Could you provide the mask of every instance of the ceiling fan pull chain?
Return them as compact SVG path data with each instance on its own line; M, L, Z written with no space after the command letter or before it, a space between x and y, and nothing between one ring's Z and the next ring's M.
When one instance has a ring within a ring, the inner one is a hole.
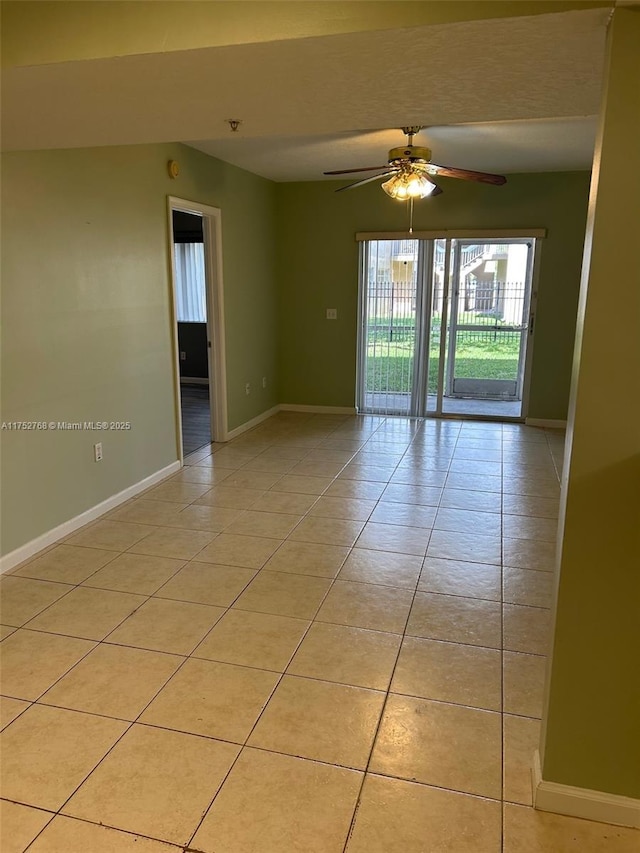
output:
M409 203L409 208L410 212L409 221L409 235L413 235L413 216L414 198L410 196Z

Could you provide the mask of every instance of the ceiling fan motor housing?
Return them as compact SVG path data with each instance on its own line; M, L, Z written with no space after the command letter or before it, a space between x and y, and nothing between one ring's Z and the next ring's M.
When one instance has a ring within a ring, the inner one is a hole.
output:
M410 145L393 148L389 150L388 157L390 163L397 161L421 162L428 163L431 159L432 153L429 148Z

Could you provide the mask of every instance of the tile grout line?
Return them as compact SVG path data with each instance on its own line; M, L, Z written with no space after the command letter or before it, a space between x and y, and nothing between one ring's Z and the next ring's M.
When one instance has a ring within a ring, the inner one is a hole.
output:
M172 679L182 668L185 664L191 657L192 652L191 654L187 656L176 670L161 686L133 721L131 721L130 724L122 734L111 747L98 763L80 783L80 784L65 801L60 807L55 814L59 814L71 797L76 793L78 789L92 774L116 745L132 727L136 723L139 718L145 711L151 703L156 699L159 694L167 685ZM24 708L18 716L14 720L10 721L13 722L24 714L24 712L30 709L34 705L39 703L43 696L64 678L68 675L87 657L100 645L104 643L107 645L115 645L107 642L109 636L125 621L133 614L129 614L117 625L101 640L96 641L94 640L88 640L89 642L93 642L96 644L92 648L87 651L80 659L67 670L57 679L51 684L47 688L43 693L34 700L30 701L26 708ZM105 566L114 560L119 556L124 553L128 553L128 551L126 550L121 552L114 552L114 557L106 563L104 564ZM193 650L194 651L206 637L217 623L222 617L221 615L212 628L205 635L196 645ZM52 602L52 604L40 611L38 613L31 617L30 621L38 616L39 614L57 602ZM180 571L185 567L181 565L176 571L172 577L167 580L167 583ZM48 705L42 703L43 707L60 708L64 706ZM146 597L147 601L143 602L140 606L141 607L156 594L154 593ZM99 716L110 719L120 719L118 718L113 718L106 715L93 714L93 716ZM66 709L78 713L92 713L85 711L79 711L76 709ZM127 648L140 648L140 647L124 645L120 647ZM78 584L73 585L74 589L82 585L83 581ZM74 590L70 589L66 594L60 597L63 598ZM102 566L92 574L96 574L101 568L105 568ZM241 595L244 589L235 597L237 598ZM64 635L56 634L52 632L55 636L66 636ZM232 605L229 605L225 612L229 610ZM72 637L74 639L82 639L84 638ZM134 613L140 608L135 608L137 609L132 612ZM156 650L147 650L150 651L158 651ZM20 631L20 628L15 629ZM129 722L125 720L122 722ZM48 633L46 632L39 632L42 633ZM32 629L27 629L28 630L34 630ZM27 622L25 626L29 623ZM178 655L181 657L183 655ZM92 577L93 575L88 576Z
M338 570L331 582L331 583L320 604L316 610L316 616L313 617L306 631L302 638L299 642L290 659L287 668L290 666L291 662L295 656L296 653L304 639L307 635L313 624L317 624L318 623L323 624L327 624L321 622L316 618L318 612L330 591L337 580L343 567L345 562L348 557L353 551L357 546L357 538L351 546L347 546L348 550L347 556L346 556L341 565L342 568L338 569ZM221 616L207 632L204 637L200 640L194 649L185 659L177 670L169 677L168 681L163 684L159 690L152 698L150 701L140 713L136 719L130 724L133 725L144 712L151 702L153 702L159 693L166 687L169 682L173 677L182 667L186 662L188 660L194 657L193 653L204 639L208 636L210 632L214 630L215 626L219 623L219 619L223 617ZM417 580L413 591L412 606L418 590L420 579L424 570L424 562L426 558L426 552L428 549L428 543L435 528L431 527L432 528L421 528L426 531L428 530L428 534L427 543L425 546L425 553L422 559L422 567ZM99 645L102 643L109 645L117 645L112 643L108 643L108 638L113 631L114 631L123 623L119 623L103 640L97 641L93 648L89 650L85 656L78 661L66 672L59 678L64 678L73 669L88 655ZM172 576L168 579L154 592L147 596L147 601L153 597L157 597L157 593L168 583L170 582L173 577L180 572L184 568L194 561L194 558L192 558L187 560L187 562L177 568ZM78 584L72 585L76 588L85 584L87 580L98 572L114 560L121 554L128 553L128 549L122 552L114 552L114 556L106 563L102 566L95 570L92 574L88 576L88 578ZM259 569L257 569L256 573L253 578L249 581L247 583L243 589L238 594L231 604L226 607L224 616L233 606L233 604L237 599L250 584L257 575L264 570L264 567L270 558L268 558ZM386 705L386 701L391 693L390 689L393 677L398 661L402 648L402 640L398 649L398 654L397 654L395 663L393 668L391 677L386 692L385 707ZM369 436L369 437L360 448L357 452L352 455L351 462L358 454L360 452L365 448L367 444L375 434L377 431L381 429L386 420L385 418L378 426ZM501 597L500 601L501 605L501 637L503 638L504 629L503 625L504 599L504 592L503 583L501 583ZM376 735L373 740L371 749L370 751L369 760L367 764L367 768L368 768L375 743L377 732L380 726L384 712L384 705L378 722L378 728L376 731ZM316 505L321 496L322 495L318 495L315 500L309 508L301 517L301 522L305 518L309 517L310 512L312 507ZM282 680L282 679L286 673L287 675L286 668L277 683L276 686L270 695L270 697L265 704L263 710L265 709L270 699L273 695L273 693ZM382 501L382 495L373 502L375 504L374 508L371 512L368 517L370 520L371 515L374 511L376 507L377 507L382 503L389 503ZM411 612L411 606L408 612L407 618L405 621L405 628L402 635L403 641L406 636L406 629ZM443 485L443 486L440 490L440 496L438 504L436 510L440 507L442 503L443 493L447 485ZM397 463L393 471L397 471L397 468L401 465L401 461L407 456L406 455L410 449L408 448L403 454L400 462ZM410 443L409 442L409 447L411 446L419 434L421 430L419 430L414 433ZM48 605L43 611L39 611L38 613L31 617L30 621L35 618L42 612L43 612L57 602L53 602L52 605ZM500 513L501 517L501 523L504 515L504 505L501 499L501 509ZM501 653L502 661L504 658L504 642L502 642L502 646ZM332 479L332 485L338 478L340 474L336 474ZM61 679L58 679L54 684L49 686L45 692L45 693L55 685ZM182 601L182 599L164 599L160 596L158 597L163 600ZM241 746L240 752L238 753L238 757L247 744L245 740L245 744ZM460 427L458 430L458 438L455 443L459 440L462 430ZM449 461L449 468L450 470L452 460L454 459L453 453ZM218 789L216 793L216 796L223 787L224 781L223 782ZM503 570L502 566L503 566L504 559L501 559L501 575L503 574ZM38 629L31 629L27 628L28 622L22 627L32 631L36 630ZM186 506L191 506L194 502L200 498L196 498L189 504ZM520 606L535 607L535 605L513 605L516 606ZM503 706L501 712L503 721L504 719L504 708ZM502 800L504 803L504 778L503 781L503 793ZM157 525L157 529L163 529L164 525ZM502 478L504 482L504 464L503 466L502 473ZM202 566L209 565L217 565L215 564L207 563L203 563ZM282 542L287 541L289 536L292 531L291 530L286 539L282 540ZM374 586L384 586L382 587L388 586L383 584L378 585L373 583ZM504 678L504 672L502 666L502 683ZM385 485L385 489L390 483L390 478ZM501 534L501 549L504 538ZM345 463L345 465L339 471L343 471L345 466L351 463ZM365 776L363 776L363 783L367 772L369 772L365 768ZM132 727L130 726L123 734L121 737L123 737L126 732ZM504 742L502 737L502 748L504 751ZM139 606L142 607L147 602L145 601ZM41 698L36 700L32 704L39 702ZM61 810L68 801L68 800L61 806ZM352 482L368 482L366 481L359 481L355 480ZM521 654L532 654L534 653L524 652ZM313 679L311 680L323 681L323 679ZM255 724L254 723L254 728L260 718L261 714ZM220 533L216 533L216 535L212 541L214 541L216 537ZM73 590L69 590L65 595L69 594ZM90 775L94 772L95 768L88 774ZM116 592L123 592L125 591L110 590ZM336 430L340 428L334 428L333 432L338 431ZM504 691L504 685L502 684L502 691ZM123 621L129 618L127 615ZM84 784L85 778L80 784ZM140 648L135 646L129 648ZM504 447L504 439L502 439L503 445ZM286 474L282 474L282 477L286 476ZM501 552L501 557L503 558L502 550ZM338 623L328 623L331 624L340 624ZM504 767L504 762L502 762L502 766ZM173 478L168 478L168 481L172 479ZM312 453L311 449L308 453ZM261 454L257 454L256 458ZM347 498L351 500L355 498ZM354 583L358 583L358 581L354 581ZM65 636L61 635L57 634L57 636ZM102 761L106 755L100 760ZM474 795L470 794L470 796L478 796ZM243 511L248 511L248 508ZM55 544L50 547L55 547ZM273 553L277 553L278 548L277 550ZM547 609L545 608L537 608L540 609ZM259 611L251 611L254 612L261 612ZM42 633L49 633L47 632L39 632ZM331 682L334 683L341 683L339 682ZM112 749L115 745L117 744L113 744ZM254 748L259 749L259 746ZM328 485L327 489L331 487ZM365 524L368 522L366 521L363 523ZM150 533L145 535L152 535ZM369 583L365 581L364 584ZM101 763L100 761L96 767ZM449 642L447 641L440 641L443 642ZM237 535L243 535L242 533ZM135 547L133 545L129 547ZM92 547L91 545L86 547ZM502 576L500 580L503 580ZM93 586L88 588L94 588ZM444 592L442 595L446 595ZM373 628L368 630L374 630ZM304 675L299 677L305 677ZM145 723L140 725L146 725ZM335 764L330 766L336 766ZM120 831L126 831L125 829ZM129 522L132 523L137 523L135 522ZM177 558L180 559L185 559L183 558ZM244 568L242 567L236 567L239 568ZM132 594L130 593L124 593L127 594ZM83 712L86 713L91 713L89 712ZM306 759L309 760L314 760L312 759ZM276 446L275 444L271 446ZM504 493L502 489L502 494ZM244 535L249 535L248 533ZM202 547L207 547L206 545ZM200 552L198 550L198 555ZM41 556L40 554L36 556ZM101 589L100 587L96 589ZM61 596L63 598L66 596ZM82 639L81 637L77 639ZM91 642L96 642L95 640ZM173 654L172 652L168 654ZM74 708L70 710L75 710ZM270 751L269 749L265 751ZM390 778L395 778L394 776ZM143 539L147 537L145 536ZM75 794L75 790L73 793ZM504 728L504 722L503 725ZM445 482L446 484L446 479ZM383 493L384 495L384 490ZM323 516L318 516L321 517ZM183 528L178 528L181 529ZM77 546L80 547L82 546ZM49 550L51 549L46 549ZM373 549L376 550L378 549ZM386 552L381 552L384 553ZM26 561L29 562L31 561ZM131 615L133 614L128 614ZM19 630L21 629L16 629ZM55 632L50 632L53 633ZM384 632L387 633L389 632ZM225 663L227 662L222 662ZM44 695L46 694L41 694ZM471 706L466 706L469 707ZM26 710L28 709L23 709ZM283 753L286 754L288 753Z
M263 716L271 700L287 674L287 670L313 625L317 615L328 596L335 583L340 571L340 568L334 577L317 607L309 625L294 650L285 668L270 694L261 711L250 730L235 760L229 770L222 783L215 793L209 805L203 814L201 819L190 837L186 847L189 848L202 825L214 804L228 777L245 748L253 748L248 746L248 742ZM343 566L349 555L348 553L340 566ZM349 553L352 551L354 546L350 546ZM295 677L290 674L289 677Z
M133 721L129 722L129 724L122 733L116 740L102 757L97 763L90 771L81 781L72 792L64 801L59 807L56 811L54 817L57 815L61 815L62 811L66 805L77 792L81 786L85 784L85 783L102 763L113 750L117 745L132 728L140 717L147 709L149 706L157 697L172 679L182 668L185 664L190 658L190 656L187 656L172 675L164 682L158 690L140 712ZM54 683L49 686L39 698L43 696L63 678L67 675L85 658L94 651L94 649L104 641L108 639L108 638L122 623L128 619L131 614L127 615L122 621L100 641L98 641L97 645L92 648L93 649L88 650L87 654L85 655L71 667L61 676ZM230 772L242 751L242 747L239 751L237 756L228 772ZM23 709L23 712L18 716L22 716L22 713L27 710L35 704L36 704L38 700L35 701L25 709ZM195 645L193 651L197 648L197 647L205 638L209 632ZM216 795L226 780L228 773L227 773L223 781L220 786L216 792ZM176 573L181 570L182 566L176 570ZM75 711L78 713L86 713L88 712ZM70 591L64 595L68 595L72 590L68 590ZM153 596L148 596L147 601L152 597ZM140 607L147 603L146 600ZM29 846L36 840L33 839ZM133 611L134 613L140 608L135 608L137 609ZM45 706L48 707L58 707L56 706ZM281 679L279 679L277 683L280 683ZM269 696L273 695L273 690L272 692ZM48 826L51 821L45 825ZM76 589L79 584L74 587ZM45 828L47 827L43 827L42 832ZM42 833L38 833L39 836ZM125 551L121 553L126 553ZM218 619L216 623L220 620ZM241 594L243 593L239 593L239 595ZM227 610L231 608L227 608ZM306 636L306 631L305 634ZM265 706L266 708L266 703ZM127 722L129 721L124 721ZM208 813L208 808L207 811Z
M367 761L356 800L350 824L347 833L342 853L347 853L348 848L354 832L358 814L362 800L362 795L379 734L391 692L392 684L407 634L406 633L418 590L433 529L431 529L425 547L421 569L418 575L410 606L408 609L405 624L393 667L391 671L385 698L380 713L372 740Z
M248 734L240 748L236 757L229 768L220 785L215 792L211 801L204 811L200 820L190 836L184 848L190 848L192 842L214 803L218 795L222 789L232 771L246 746L247 742L258 723L271 699L274 695L278 687L281 683L284 677L287 668L304 639L307 635L313 623L313 618L309 623L309 624L303 635L300 639L294 650L284 671L281 673L262 708L261 712L256 719ZM207 633L193 650L195 651L200 644L205 641L215 626L215 624ZM257 572L255 577L257 577L270 557L267 559L261 568ZM235 601L244 591L244 589L234 600ZM227 612L231 609L232 605L230 605L226 612ZM314 506L317 500L311 505ZM279 548L273 553L276 554ZM321 602L317 609L321 606L322 602ZM328 593L328 589L325 598Z
M112 752L115 748L122 740L138 721L151 704L165 688L170 682L191 658L191 654L183 658L185 659L181 663L176 670L161 686L153 695L149 701L145 705L135 718L134 720L130 721L122 721L129 723L126 728L97 763L81 781L72 792L65 800L61 805L56 812L56 815L62 815L62 811L64 808L78 791L89 779L102 764L105 760ZM219 787L216 792L216 796L219 791L222 787L242 751L242 747L241 747L236 758L233 762L229 770L225 775ZM196 645L192 651L194 651L197 647L208 635L210 631L208 631L205 635ZM200 737L201 736L189 732L190 736ZM222 617L221 615L214 625L210 630L212 630L215 625ZM157 840L166 842L167 844L166 839L157 839ZM193 837L191 837L188 844L184 846L188 846ZM210 807L210 806L206 809L205 816ZM109 635L103 639L107 640ZM86 712L76 712L79 713L88 713ZM55 685L51 685L50 689ZM229 608L224 611L227 612ZM274 694L271 692L270 696ZM63 816L69 816L68 814ZM114 632L116 629L114 627ZM73 669L74 667L70 668ZM204 814L203 817L204 820Z

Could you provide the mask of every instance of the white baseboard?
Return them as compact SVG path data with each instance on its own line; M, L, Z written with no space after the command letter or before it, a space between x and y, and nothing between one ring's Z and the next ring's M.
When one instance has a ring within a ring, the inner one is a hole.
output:
M566 429L567 425L567 421L565 420L530 418L525 418L525 425L537 427L557 429Z
M223 441L230 441L247 431L255 427L280 411L281 406L277 405L226 433Z
M542 779L539 751L535 751L532 769L533 803L536 809L594 821L629 827L640 828L640 800L623 796L546 781Z
M57 541L64 538L83 526L166 478L181 469L181 464L178 460L171 464L85 511L73 518L50 530L0 558L0 574L7 572Z
M342 407L328 406L312 405L290 404L280 404L279 411L285 411L306 413L333 414L356 415L357 411L355 407Z

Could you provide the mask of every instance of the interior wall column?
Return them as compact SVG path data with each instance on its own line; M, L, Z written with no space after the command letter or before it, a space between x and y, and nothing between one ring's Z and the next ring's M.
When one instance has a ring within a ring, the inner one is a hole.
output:
M586 816L614 822L613 813L599 811L593 791L630 798L640 798L639 664L640 632L640 174L640 7L620 7L615 9L609 30L608 59L592 181L583 265L561 502L553 646L547 679L547 694L540 753L542 783L536 790L536 807L561 811L561 800L543 795L548 782L585 790ZM635 803L618 803L634 811Z

